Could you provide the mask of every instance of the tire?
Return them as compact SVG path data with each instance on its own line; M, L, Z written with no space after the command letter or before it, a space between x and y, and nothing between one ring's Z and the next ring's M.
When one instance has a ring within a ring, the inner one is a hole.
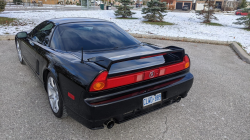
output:
M23 58L22 53L20 47L19 41L16 41L16 47L19 61L21 64L25 64Z
M51 109L54 115L58 118L63 118L67 117L67 112L62 99L61 92L60 92L58 84L55 79L56 79L53 75L52 73L49 73L47 77L46 88L48 94L48 98Z

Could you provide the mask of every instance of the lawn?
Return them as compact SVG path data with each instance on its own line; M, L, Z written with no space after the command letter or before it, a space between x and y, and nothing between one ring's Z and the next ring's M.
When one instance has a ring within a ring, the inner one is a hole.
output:
M248 28L244 28L244 30L249 31L250 31L250 29Z
M118 17L115 19L139 19L137 18L132 18L134 17L128 18Z
M0 25L9 25L15 21L17 19L13 18L1 17L0 18Z
M210 22L212 23L205 23L205 24L213 26L223 26L223 25L218 23L214 23Z
M31 30L37 25L45 20L48 20L53 18L72 17L86 17L102 19L113 22L123 29L130 33L147 34L153 34L165 36L177 37L181 37L203 39L211 40L226 41L235 41L240 42L246 51L250 54L250 32L242 28L247 28L242 25L236 25L232 23L239 17L234 15L214 14L219 20L211 22L217 22L209 25L201 23L203 20L198 19L195 13L188 13L168 12L166 16L164 16L163 21L165 22L143 22L143 18L144 14L141 14L141 11L134 10L135 14L134 13L133 18L139 18L137 19L131 19L127 18L128 20L121 19L117 19L115 15L113 10L104 10L76 11L57 11L47 10L45 11L32 11L16 12L0 13L0 17L1 16L18 19L9 26L5 26L3 27L0 23L0 35L4 35L6 33L13 35L20 31ZM224 25L222 26L212 26L214 25Z
M167 22L155 22L143 21L143 23L154 25L175 25L173 23Z

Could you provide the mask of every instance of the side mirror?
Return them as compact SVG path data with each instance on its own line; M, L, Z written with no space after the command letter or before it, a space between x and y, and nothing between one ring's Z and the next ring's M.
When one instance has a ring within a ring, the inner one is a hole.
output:
M27 38L28 35L27 32L21 32L17 33L17 38L21 39L26 38Z

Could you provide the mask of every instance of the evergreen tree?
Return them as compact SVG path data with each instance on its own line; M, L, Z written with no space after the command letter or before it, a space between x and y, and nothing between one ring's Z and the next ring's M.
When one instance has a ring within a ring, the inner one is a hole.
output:
M155 22L159 21L162 22L165 15L161 14L164 13L166 13L165 9L166 11L167 7L166 9L166 3L164 2L160 2L160 0L152 0L149 2L147 2L147 6L148 6L147 8L143 8L142 10L142 14L146 14L147 15L142 17L146 19L149 21Z
M128 16L133 17L131 16L136 13L133 12L132 13L130 9L133 9L133 7L128 5L132 2L129 0L119 0L120 4L121 3L123 4L119 6L114 6L118 9L115 11L115 16L122 16L122 18L127 18Z
M250 29L250 13L248 13L248 16L243 16L237 19L236 20L238 21L233 23L235 24L242 25L246 26L246 28Z
M21 0L13 0L13 3L16 4L16 3L19 4L23 1Z
M215 2L211 0L207 0L205 3L204 8L201 12L198 13L198 19L202 19L203 21L203 23L210 23L212 19L213 20L218 20L218 18L214 16L214 10L216 6L214 3Z
M0 0L0 12L1 12L5 10L6 2L4 0Z
M248 5L246 0L242 0L242 1L239 7L242 8L246 8Z

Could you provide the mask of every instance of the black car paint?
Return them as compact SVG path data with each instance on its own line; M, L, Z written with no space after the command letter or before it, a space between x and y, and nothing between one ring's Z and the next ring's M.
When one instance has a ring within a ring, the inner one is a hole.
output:
M80 55L79 53L67 52L53 49L49 47L49 44L45 46L29 38L19 39L16 36L16 41L20 42L20 47L22 51L25 62L29 65L36 74L40 81L43 82L46 90L46 83L47 75L50 71L54 75L59 86L59 90L61 91L63 99L69 115L86 126L91 129L96 129L103 128L103 123L111 118L115 118L118 123L130 119L122 119L122 114L138 107L138 103L133 105L134 104L129 103L129 99L138 101L147 96L154 94L158 91L162 91L166 92L171 90L171 92L175 90L175 93L185 97L192 85L193 81L193 77L191 73L189 73L189 68L183 71L165 76L160 77L130 85L119 87L112 89L92 93L88 92L89 86L99 73L105 70L104 68L94 63L86 61L90 57L106 55L106 51L102 52L87 54L84 55L84 63L81 63ZM181 76L183 79L174 85L167 86L158 90L145 93L147 94L140 95L136 98L132 97L122 101L107 105L97 106L90 105L86 100L96 100L96 98L101 98L105 99L112 98L114 96L127 94L137 90L143 90L145 87L155 85L177 78ZM53 22L55 25L50 34L49 39L53 36L53 32L58 25L75 22L109 22L104 20L94 19L71 18L67 19L53 19L48 22ZM136 47L140 49L140 51L147 50L160 49L156 46L151 44L143 43ZM114 56L123 52L124 48L112 50ZM75 96L75 100L73 100L67 96L68 92L69 92ZM166 101L170 104L176 100L171 97ZM127 53L133 53L136 49L125 49ZM142 111L141 115L149 111ZM183 89L177 93L176 91L180 90L180 86ZM134 117L139 116L137 113L130 116L135 115ZM155 109L160 107L152 107L153 111ZM123 74L130 73L128 72L123 72ZM153 69L151 67L145 69ZM163 103L161 107L165 106ZM111 52L110 56L112 56Z

